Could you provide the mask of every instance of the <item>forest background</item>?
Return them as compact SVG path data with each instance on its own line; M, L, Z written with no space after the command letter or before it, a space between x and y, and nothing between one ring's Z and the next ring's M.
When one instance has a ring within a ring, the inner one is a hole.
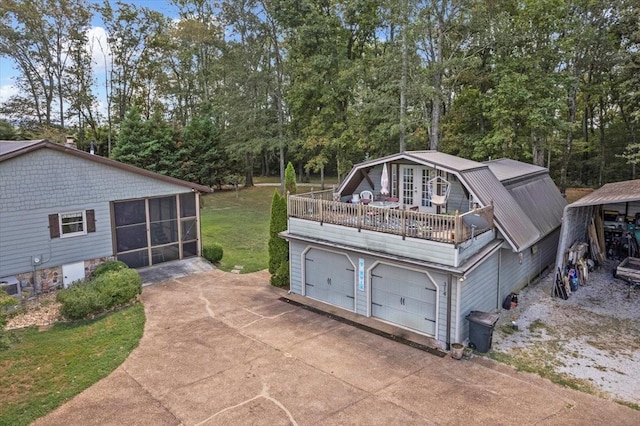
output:
M480 161L507 157L547 167L562 190L568 186L599 186L603 183L635 178L640 149L637 132L640 121L640 3L626 0L218 0L171 0L174 15L134 3L79 0L4 0L0 6L0 55L13 61L16 93L0 104L0 140L49 138L58 142L73 134L80 149L89 150L91 143L98 154L179 178L212 186L236 183L252 186L254 174L283 176L287 160L297 165L299 176L314 173L343 176L354 163L406 150L432 149ZM97 19L107 33L104 43L91 42L89 34ZM104 63L96 64L95 48L101 49Z

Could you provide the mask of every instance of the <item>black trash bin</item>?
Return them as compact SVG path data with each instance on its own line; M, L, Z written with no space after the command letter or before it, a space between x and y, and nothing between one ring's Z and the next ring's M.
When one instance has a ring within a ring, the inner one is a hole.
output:
M475 348L476 351L483 353L488 352L491 347L492 341L492 337L494 326L499 317L499 313L490 313L479 311L471 311L466 318L469 322L469 334L470 346Z

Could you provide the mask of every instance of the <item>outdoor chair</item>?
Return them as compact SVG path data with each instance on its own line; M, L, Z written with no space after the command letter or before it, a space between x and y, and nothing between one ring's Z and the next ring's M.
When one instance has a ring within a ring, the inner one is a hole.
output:
M367 190L364 190L360 192L360 198L364 204L368 204L369 202L373 201L374 197L372 192Z

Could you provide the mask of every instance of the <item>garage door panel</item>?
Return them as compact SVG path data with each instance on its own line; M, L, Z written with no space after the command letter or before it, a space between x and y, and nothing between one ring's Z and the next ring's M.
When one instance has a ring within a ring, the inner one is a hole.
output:
M305 295L318 300L350 310L354 310L355 304L355 269L347 257L343 254L316 249L310 249L305 256Z
M435 286L425 273L390 265L378 265L371 272L371 312L374 317L431 335L435 335L437 292Z

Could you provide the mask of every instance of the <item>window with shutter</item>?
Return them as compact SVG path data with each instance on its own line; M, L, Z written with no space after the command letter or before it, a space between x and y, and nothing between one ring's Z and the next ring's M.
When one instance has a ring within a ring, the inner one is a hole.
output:
M50 238L58 238L60 235L60 231L58 214L50 214L49 217L49 222Z
M78 211L53 214L49 214L49 222L50 238L64 238L73 236L84 235L90 232L95 232L95 210L87 210L85 211Z

